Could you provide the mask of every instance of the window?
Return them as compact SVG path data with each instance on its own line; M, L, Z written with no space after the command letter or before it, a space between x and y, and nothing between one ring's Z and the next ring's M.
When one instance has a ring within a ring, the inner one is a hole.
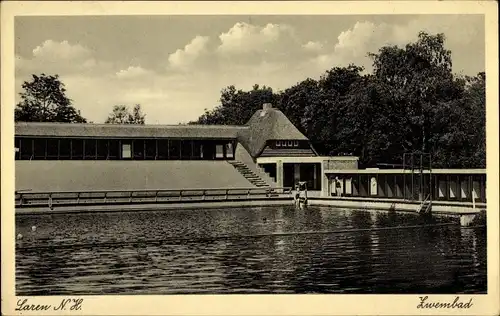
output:
M58 158L59 140L57 139L47 139L47 159L53 160L57 160Z
M299 145L299 143L296 139L294 142L294 147L298 147Z
M45 159L46 153L46 139L41 139L38 138L34 139L34 158L37 159Z
M84 147L83 140L79 139L74 139L73 141L72 139L71 151L72 159L77 159L75 160L83 159L83 149Z
M151 160L155 160L157 155L156 152L156 140L146 140L145 143L145 153L146 151L145 159Z
M131 159L132 157L131 148L131 144L129 143L122 143L122 159Z
M224 158L223 147L223 145L218 145L220 144L216 145L216 158Z
M276 147L281 147L281 141L276 141Z
M133 151L133 158L137 160L143 160L144 158L144 140L134 140L132 149Z
M108 155L108 140L99 139L98 141L97 139L97 159L102 160L106 160Z
M178 140L169 140L169 159L180 159L180 154L181 142Z
M120 157L120 141L118 140L108 140L108 144L109 150L108 155L108 159L119 159Z
M232 143L227 143L226 146L226 158L234 158L233 145Z
M203 146L201 142L202 141L193 141L193 159L199 159L203 158Z
M288 141L288 147L292 147L293 145L293 141Z
M181 153L182 157L180 158L187 160L191 159L192 155L192 141L187 140L183 140L182 142L181 140Z
M21 139L16 137L15 140L15 160L19 160L20 158L20 151L21 143Z
M158 151L158 158L156 159L168 159L168 140L164 139L160 139L157 143Z
M26 138L22 138L21 141L20 147L20 151L21 159L25 160L29 160L33 158L33 139Z
M72 158L71 157L71 139L60 139L59 142L59 159L64 159L64 160Z
M84 149L85 155L84 159L91 160L96 159L96 140L94 139L86 139L84 143Z

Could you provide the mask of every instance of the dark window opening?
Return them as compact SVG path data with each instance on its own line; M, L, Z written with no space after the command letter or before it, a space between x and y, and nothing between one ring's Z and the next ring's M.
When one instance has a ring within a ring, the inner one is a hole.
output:
M60 139L59 142L59 159L70 159L71 157L71 140L69 139Z
M157 144L158 148L158 159L163 159L161 160L168 159L168 140L158 140Z
M169 159L180 159L180 155L181 143L179 140L170 140L169 143Z
M109 150L108 159L120 159L120 149L121 151L120 145L120 141L118 140L109 140L108 142Z
M46 159L55 160L59 159L58 158L59 140L57 139L47 139L47 155Z
M283 183L284 187L295 187L295 177L294 172L295 174L294 166L295 165L290 163L286 163L284 164L283 165Z
M144 158L144 140L134 140L133 143L133 159L139 160L143 160Z
M104 140L101 139L97 140L97 159L100 160L106 160L108 155L108 140Z
M88 140L84 140L84 151L85 155L84 159L91 160L95 160L96 158L96 140L94 139L86 139Z
M78 159L76 160L83 159L83 146L84 148L83 140L79 139L75 139L73 140L72 141L72 159Z
M206 160L211 160L215 159L215 145L212 143L204 143L202 146L203 159Z
M21 159L25 160L29 160L34 158L33 155L33 139L26 138L22 138L21 140L20 149L20 155Z
M193 141L193 159L203 159L203 143L199 141Z
M188 160L191 159L192 155L192 141L184 140L182 141L181 142L181 149L182 159Z
M46 155L46 139L34 139L34 158L37 159L45 159Z
M156 148L157 144L156 140L146 140L145 143L145 153L146 151L145 159L151 160L155 160L157 157L157 150Z

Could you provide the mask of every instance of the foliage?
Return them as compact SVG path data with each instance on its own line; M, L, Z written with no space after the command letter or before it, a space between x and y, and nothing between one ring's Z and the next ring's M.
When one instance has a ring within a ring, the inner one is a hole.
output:
M127 106L123 105L114 105L112 112L108 117L105 122L107 124L136 124L145 125L145 114L142 113L141 106L138 104L134 106L131 113Z
M254 85L252 89L249 91L236 90L235 86L229 86L221 91L220 105L211 111L205 110L205 113L195 122L190 123L205 124L216 124L239 125L245 124L254 112L262 107L262 103L275 103L276 97L272 89L265 86Z
M282 111L299 130L307 136L320 154L325 155L353 154L360 157L360 164L373 167L378 163L401 163L403 152L431 152L433 156L433 166L454 168L485 167L485 73L472 77L461 77L453 74L451 52L445 48L445 36L441 34L431 35L420 31L417 41L403 46L383 46L375 53L367 54L373 59L373 73L363 74L363 69L355 65L330 69L318 80L308 78L283 91L275 92L270 88L256 85L249 91L237 90L233 85L222 90L220 104L213 111L206 111L195 123L208 124L245 124L254 112L267 102L272 103Z
M59 75L47 75L42 73L41 75L32 75L32 80L24 82L22 86L24 91L20 93L21 100L17 105L15 111L15 121L36 122L54 122L85 123L86 119L81 116L80 111L76 110L72 105L72 101L66 96L66 90L63 83L59 79Z

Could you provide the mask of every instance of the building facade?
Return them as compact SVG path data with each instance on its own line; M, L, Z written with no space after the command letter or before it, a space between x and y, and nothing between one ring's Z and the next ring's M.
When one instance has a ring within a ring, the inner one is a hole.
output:
M18 122L15 126L16 189L75 190L82 188L140 188L144 186L164 190L176 185L203 187L254 185L261 182L271 187L293 187L299 182L306 182L310 196L330 197L337 195L339 183L342 196L422 199L424 194L432 194L435 199L470 199L472 194L485 202L485 170L436 170L428 174L419 196L415 197L415 179L404 170L358 170L358 157L347 156L337 157L326 157L318 155L308 139L288 119L283 113L267 103L249 119L245 126L197 125L175 125L171 126L151 125L78 124L58 123L36 123ZM97 178L84 185L84 178ZM41 179L38 186L33 184L33 179ZM194 179L186 182L179 179ZM226 178L225 182L216 179Z

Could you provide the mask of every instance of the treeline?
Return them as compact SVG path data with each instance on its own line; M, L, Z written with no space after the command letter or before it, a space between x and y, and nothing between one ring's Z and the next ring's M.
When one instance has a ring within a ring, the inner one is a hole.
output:
M309 78L283 91L274 91L269 87L256 85L249 91L237 90L233 85L222 90L219 105L213 110L205 112L195 123L208 124L245 124L253 113L267 102L271 103L285 114L301 132L309 138L321 155L359 155L361 166L374 166L378 163L401 164L403 153L412 152L432 153L433 167L450 168L484 168L486 164L485 107L485 72L480 73L473 77L453 75L451 52L444 48L445 36L441 34L431 35L421 31L416 42L408 44L404 47L384 46L378 52L369 54L373 61L373 73L363 73L363 68L353 65L346 67L337 67L327 71L317 80Z
M76 123L87 123L88 120L82 116L80 111L75 108L72 104L72 100L66 96L66 89L64 84L60 79L58 75L47 75L43 73L39 75L32 75L31 81L26 81L22 84L23 92L20 93L21 101L16 105L15 112L15 121L32 122L53 122ZM137 103L131 111L127 105L117 105L113 106L112 111L106 119L104 123L111 124L145 124L145 116L142 112L141 106Z

